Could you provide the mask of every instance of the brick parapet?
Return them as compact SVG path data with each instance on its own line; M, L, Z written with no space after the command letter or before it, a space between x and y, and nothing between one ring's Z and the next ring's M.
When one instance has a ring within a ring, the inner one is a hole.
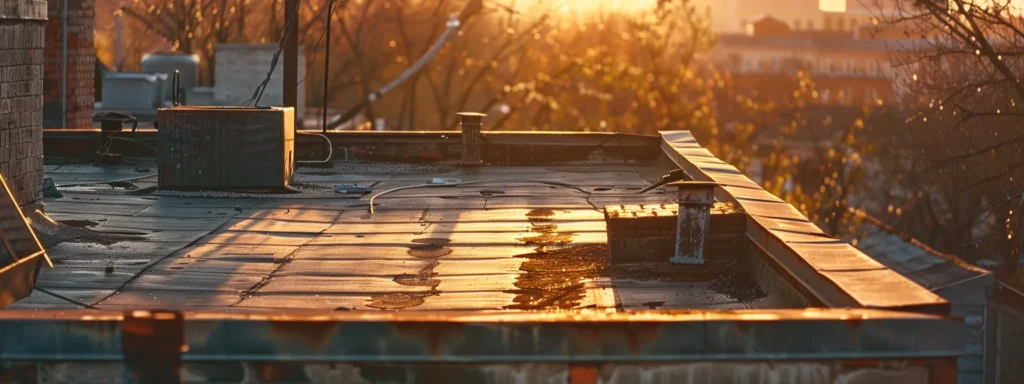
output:
M44 76L45 17L46 13L45 3L28 0L0 0L0 171L19 205L29 207L42 201L43 156L42 136ZM41 3L45 7L37 9Z

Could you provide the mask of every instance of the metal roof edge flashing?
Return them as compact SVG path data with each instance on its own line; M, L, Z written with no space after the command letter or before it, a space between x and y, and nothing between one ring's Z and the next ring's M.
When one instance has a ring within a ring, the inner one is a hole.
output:
M851 307L878 308L940 314L950 314L949 302L904 276L884 266L851 245L828 236L791 205L765 190L734 167L724 162L699 144L689 131L661 131L663 153L673 162L698 181L710 181L719 184L715 196L719 201L736 203L748 214L747 237L825 306L834 308Z
M597 311L536 313L480 312L391 312L357 313L290 312L278 314L156 311L0 311L0 359L7 361L121 361L138 363L141 359L168 364L209 361L299 361L435 363L439 362L486 363L547 362L658 362L696 360L737 361L765 360L943 358L963 355L962 343L953 335L966 333L962 323L946 316L857 308L807 308L803 309L673 311L630 313ZM804 339L807 329L829 337Z

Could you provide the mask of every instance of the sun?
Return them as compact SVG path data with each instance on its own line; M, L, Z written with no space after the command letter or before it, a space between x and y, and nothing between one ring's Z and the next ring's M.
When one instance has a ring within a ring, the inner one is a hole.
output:
M847 0L819 0L819 10L826 12L846 12L847 8Z

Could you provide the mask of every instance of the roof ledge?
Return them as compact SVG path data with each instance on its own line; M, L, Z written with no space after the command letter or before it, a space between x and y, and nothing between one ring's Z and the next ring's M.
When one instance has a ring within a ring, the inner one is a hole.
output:
M905 310L947 315L951 309L948 301L893 270L889 269L849 244L830 237L791 205L765 190L733 166L724 162L702 147L689 131L661 131L662 149L671 160L698 181L709 181L717 183L716 198L720 201L737 203L748 215L747 236L771 258L777 265L825 306L834 308L853 307Z

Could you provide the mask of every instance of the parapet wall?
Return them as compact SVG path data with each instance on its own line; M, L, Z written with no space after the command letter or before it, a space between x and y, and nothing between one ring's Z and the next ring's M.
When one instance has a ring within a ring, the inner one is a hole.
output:
M811 296L812 301L833 308L865 307L915 311L937 314L950 314L949 302L868 256L846 242L830 237L790 204L771 194L734 167L720 160L698 144L689 131L663 131L662 135L662 147L666 155L689 175L698 181L710 181L718 183L716 197L717 201L737 203L748 215L746 232L751 241L762 250L774 267L798 284Z
M46 2L31 0L0 0L0 170L19 205L25 206L39 203L42 198L43 156L42 149L43 93L43 74L46 15Z

